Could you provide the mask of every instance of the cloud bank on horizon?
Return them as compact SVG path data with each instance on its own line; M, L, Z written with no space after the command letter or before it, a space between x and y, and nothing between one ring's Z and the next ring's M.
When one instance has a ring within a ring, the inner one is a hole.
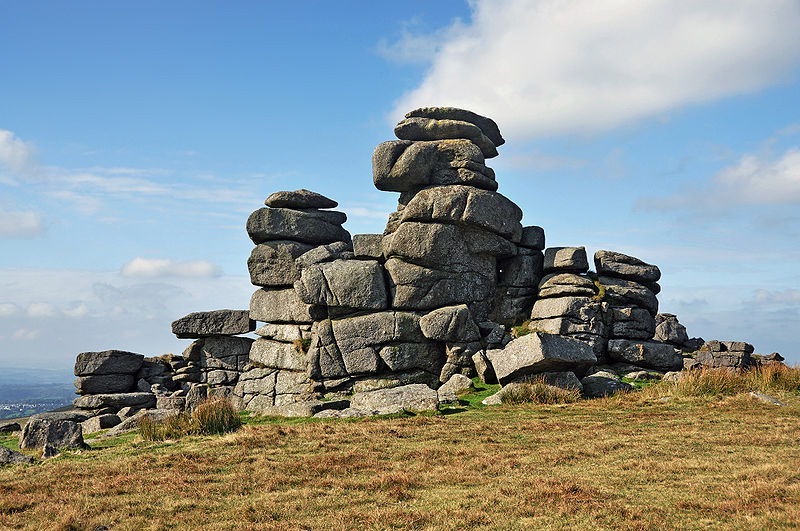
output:
M800 3L793 0L682 2L663 0L614 0L600 3L595 0L474 0L472 22L457 21L434 37L406 32L400 40L380 49L391 60L430 61L430 68L419 85L396 101L390 120L395 123L407 110L430 105L450 105L474 110L495 119L507 133L523 140L563 134L591 134L625 125L684 106L755 91L784 80L800 60Z

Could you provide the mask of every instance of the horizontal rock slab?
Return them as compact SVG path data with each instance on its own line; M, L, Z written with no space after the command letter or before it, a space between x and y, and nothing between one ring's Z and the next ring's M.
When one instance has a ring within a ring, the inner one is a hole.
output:
M255 321L250 319L248 310L234 310L225 309L220 310L191 313L177 320L172 322L172 332L180 339L193 339L217 335L238 335L247 333L255 330Z
M411 118L418 117L439 120L453 120L467 122L477 126L481 131L485 135L490 139L495 146L500 146L505 142L501 135L497 125L492 119L477 114L471 111L452 107L424 107L408 112L404 118Z
M382 267L378 261L352 260L335 260L331 262L312 265L303 269L301 277L295 284L297 295L303 302L323 306L370 310L385 310L388 306L388 292Z
M303 211L280 208L267 208L256 209L249 217L247 221L247 232L253 242L258 244L273 240L293 240L306 243L319 244L331 243L337 241L350 241L350 234L338 224L329 222L339 220L331 217L332 212L320 211Z
M617 277L642 283L656 282L661 278L661 273L658 267L654 265L646 263L635 257L616 252L604 250L598 250L594 256L594 261L598 275Z
M362 393L382 389L388 389L413 384L423 384L431 388L436 387L440 384L438 376L423 370L416 370L399 373L395 372L372 376L364 376L355 380L352 385L352 391L355 393Z
M523 212L515 203L499 193L462 185L452 185L448 186L435 186L421 190L413 196L401 213L401 221L415 221L447 223L469 226L493 232L512 241L519 241L522 233L521 221Z
M497 156L496 145L475 125L465 121L445 119L438 120L420 117L411 117L400 121L395 127L394 132L399 139L417 141L452 139L468 139L479 147L485 158L491 158Z
M184 350L183 357L201 369L219 369L233 371L242 371L249 360L249 354L254 339L243 337L214 336L197 340ZM191 367L187 367L186 371L190 371ZM176 372L181 373L183 369Z
M312 265L326 262L330 262L339 259L353 259L351 242L338 241L328 244L318 246L305 253L296 259L296 266L301 270Z
M315 248L314 244L304 243L286 240L277 240L258 244L252 251L247 263L252 284L260 286L283 286L290 285L300 278L300 272L295 263L296 258Z
M325 402L318 400L309 400L268 407L266 407L252 411L264 416L297 417L311 417L323 411L333 410L334 411L344 410L350 406L350 400L333 400Z
M86 446L83 439L81 425L71 420L51 420L32 418L23 429L19 441L19 449L43 449L47 444L57 449L66 448L82 448Z
M637 306L646 310L654 317L658 312L658 301L655 294L649 289L643 285L633 281L604 276L600 276L598 280L604 289L604 300L615 306L625 307L628 306Z
M306 365L305 354L302 350L302 344L298 345L260 338L253 342L250 350L249 357L250 361L268 368L302 371L306 370Z
M543 265L544 273L584 273L588 271L588 259L584 247L551 247L544 250L544 263Z
M521 247L528 248L541 251L545 249L545 237L544 228L537 226L527 226L522 228L522 235L518 245Z
M598 294L598 288L591 278L571 273L547 274L539 283L538 295L540 299L549 298L578 297L593 297Z
M289 343L300 340L311 339L311 325L285 324L276 324L268 323L256 330L255 333L260 336L266 338Z
M378 356L390 371L397 372L420 369L432 372L440 371L445 359L442 346L432 343L397 343L381 346L378 351ZM346 362L348 356L342 355Z
M82 376L106 374L135 374L141 367L143 362L144 356L140 354L117 350L109 350L100 352L85 352L77 355L74 371L75 376Z
M409 385L353 394L350 403L351 407L364 410L379 410L394 406L398 406L408 411L434 411L438 409L439 402L437 392L424 384L409 384Z
M468 307L464 304L440 308L428 313L421 318L419 322L422 333L428 339L445 342L470 342L480 340L480 331L477 326Z
M740 368L745 367L751 364L751 359L750 354L742 351L724 351L724 352L705 350L701 349L691 355L691 359L695 364L710 368L727 367Z
M649 368L666 371L679 370L683 364L682 356L676 352L675 348L668 344L649 341L637 341L622 339L613 339L608 341L608 353L610 358L617 361L627 362Z
M382 234L357 234L352 236L354 258L382 260L383 256L382 242L383 236Z
M106 375L96 375L82 376L75 379L74 384L76 389L76 393L81 395L90 394L117 393L125 393L133 390L135 382L135 377L131 374L108 374Z
M318 193L304 189L300 189L295 191L279 191L272 194L265 200L265 205L269 207L278 208L301 209L321 209L334 208L338 206L337 202Z
M618 392L631 390L634 388L630 384L620 381L616 375L610 372L600 371L587 376L581 379L584 395L590 398L599 398L617 393Z
M80 396L73 401L74 406L81 409L98 409L108 407L119 409L126 407L143 408L151 408L155 406L156 398L154 394L142 392L134 392L130 393L100 394Z
M590 346L581 341L567 337L539 332L533 332L508 343L503 350L490 350L487 354L500 384L505 384L515 379L535 373L557 371L569 371L580 373L595 363L597 359Z
M251 298L250 307L250 318L258 321L274 323L310 323L314 321L312 314L312 306L303 302L294 288L263 288L254 292Z
M442 270L448 270L456 272L467 271L490 271L494 277L495 262L490 258L513 256L516 251L512 242L498 235L487 231L446 224L410 221L401 223L395 232L383 238L384 255L388 258L394 256L405 258L417 264Z
M465 271L457 272L434 269L421 266L393 257L386 261L385 267L391 277L392 306L398 309L429 310L444 306L489 300L495 295L495 271Z
M25 455L17 451L8 448L4 446L0 446L0 465L9 464L33 464L33 457Z
M373 181L378 190L404 192L417 190L432 185L463 184L495 192L498 186L492 170L484 165L484 157L480 149L469 140L460 139L427 142L395 141L383 142L376 147L373 154Z
M121 420L116 414L103 414L92 417L81 423L82 433L89 434L113 427L119 424Z
M598 302L589 297L559 297L561 298L543 299L537 300L532 309L531 316L532 320L567 317L576 321L584 322L597 321L604 322L605 318L605 314L608 310L608 305L604 303Z

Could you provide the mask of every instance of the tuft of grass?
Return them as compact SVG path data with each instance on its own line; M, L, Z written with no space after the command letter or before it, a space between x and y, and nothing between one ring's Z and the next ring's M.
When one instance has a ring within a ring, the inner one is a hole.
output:
M519 325L512 327L511 335L515 338L518 338L529 334L534 332L545 333L550 333L540 328L531 327L531 320L529 319L524 321Z
M297 339L293 341L293 346L295 347L296 351L303 354L307 353L310 347L311 343L311 338L304 338L302 339Z
M568 390L563 389L547 384L542 377L538 377L531 380L512 387L505 391L501 398L502 404L518 404L527 403L548 404L571 403L578 401L581 397L580 391L576 389Z
M161 421L153 421L147 417L143 418L139 426L142 438L149 441L160 441L176 439L189 435L216 435L236 431L242 424L242 419L240 414L233 406L230 400L224 397L213 397L202 402L191 413L185 412L167 418Z
M752 391L760 391L764 392L777 391L800 392L800 366L791 367L776 364L738 370L707 368L697 369L686 372L681 380L676 382L669 382L661 381L642 389L642 393L649 397L673 396L678 397L706 397L729 396Z

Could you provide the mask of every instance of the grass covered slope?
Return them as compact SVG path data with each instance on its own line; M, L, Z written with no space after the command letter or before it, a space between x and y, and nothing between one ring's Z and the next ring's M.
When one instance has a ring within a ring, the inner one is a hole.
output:
M746 395L662 399L651 393L556 405L509 405L479 408L444 415L350 421L261 421L224 436L189 436L174 442L148 443L137 434L110 440L92 450L68 454L36 465L0 468L0 527L95 529L103 525L119 529L203 528L207 529L390 528L597 528L703 527L744 528L794 527L800 523L800 396L793 392L775 393L788 407L767 406Z

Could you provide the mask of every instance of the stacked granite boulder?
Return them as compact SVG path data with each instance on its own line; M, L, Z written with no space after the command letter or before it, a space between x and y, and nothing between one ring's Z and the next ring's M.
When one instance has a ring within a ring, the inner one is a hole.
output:
M755 359L750 357L754 351L754 346L746 342L732 341L723 341L713 340L704 343L699 349L686 357L683 361L683 367L689 369L701 367L714 368L744 368L748 366L756 364Z
M152 390L158 397L158 409L192 409L197 402L210 394L215 395L231 396L241 373L249 363L249 354L253 339L239 336L252 332L255 328L255 322L249 318L249 310L224 310L191 313L173 322L172 331L179 339L195 339L182 353L181 362L176 368L173 381L182 385L177 392L168 393L173 389L167 386L153 386Z
M265 207L252 213L247 222L247 232L256 245L248 261L251 282L260 288L251 297L249 318L265 323L254 332L261 337L252 343L249 354L250 363L240 376L233 393L240 407L259 411L308 398L314 390L306 355L311 342L311 331L314 321L329 317L324 306L303 301L313 299L307 290L319 289L314 294L322 298L331 297L330 302L336 302L336 296L360 298L351 290L357 286L351 283L346 288L326 279L332 261L353 258L350 234L341 226L347 219L344 213L332 210L338 203L319 194L306 190L276 192L267 198ZM304 268L314 270L307 275L308 286L301 284L295 289ZM310 276L317 274L315 283Z
M81 395L73 401L75 407L93 412L114 413L125 407L142 408L155 407L155 396L150 391L142 392L137 389L137 376L143 365L144 355L118 350L109 350L100 352L87 352L77 355L74 372L77 377L75 381L76 393Z

